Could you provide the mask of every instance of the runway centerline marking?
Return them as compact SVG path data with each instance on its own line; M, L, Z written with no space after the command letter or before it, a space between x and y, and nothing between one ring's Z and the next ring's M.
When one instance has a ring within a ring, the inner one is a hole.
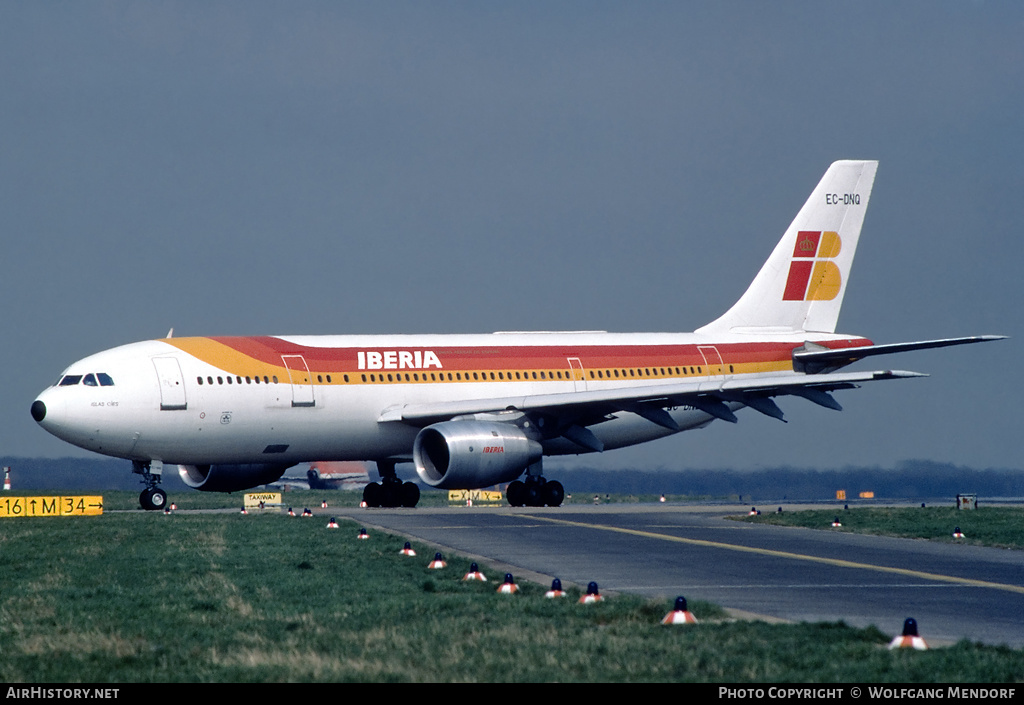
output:
M894 574L941 582L982 587L1024 594L1024 586L1013 585L894 567L864 563L842 559L822 557L777 550L753 547L706 540L686 538L646 531L578 522L535 515L529 515L531 519L569 526L607 531L702 547L716 548L829 565Z

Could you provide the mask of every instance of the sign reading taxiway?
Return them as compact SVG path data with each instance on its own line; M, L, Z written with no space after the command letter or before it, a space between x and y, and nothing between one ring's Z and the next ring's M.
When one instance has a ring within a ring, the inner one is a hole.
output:
M6 497L0 498L0 518L11 517L75 516L94 516L103 514L103 496L31 496L29 497Z

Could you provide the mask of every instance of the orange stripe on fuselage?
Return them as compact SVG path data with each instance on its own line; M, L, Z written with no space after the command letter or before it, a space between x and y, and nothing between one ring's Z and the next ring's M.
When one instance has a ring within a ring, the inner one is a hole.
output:
M388 344L382 339L382 347L314 347L293 344L278 337L227 337L173 338L162 341L233 376L278 375L285 381L289 378L281 356L302 355L316 383L324 383L328 374L332 384L345 383L362 383L364 375L375 383L383 381L448 381L448 372L461 373L459 381L512 380L516 372L529 374L532 382L534 372L563 373L556 379L571 380L568 359L579 359L589 380L612 381L654 377L663 378L705 376L709 374L706 362L698 347L715 347L721 356L725 375L792 371L792 350L800 344L773 342L757 343L662 345L599 345L461 346L401 347L402 351L417 352L420 360L430 350L442 366L373 368L359 368L359 352L381 351ZM825 344L832 349L868 345L871 341L861 338L830 341ZM428 378L430 373L445 373L443 378ZM555 374L545 374L545 380L555 378ZM389 373L397 379L386 380Z

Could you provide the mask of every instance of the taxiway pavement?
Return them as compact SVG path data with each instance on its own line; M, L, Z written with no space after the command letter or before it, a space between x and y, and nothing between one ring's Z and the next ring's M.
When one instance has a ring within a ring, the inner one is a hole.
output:
M729 609L787 621L842 621L857 627L874 625L890 636L899 633L906 617L916 618L924 640L937 645L962 639L1024 648L1024 552L928 541L859 535L837 531L757 525L724 518L747 513L749 506L612 504L599 506L569 505L558 508L467 507L402 509L330 509L330 513L351 518L362 525L385 530L480 560L495 570L548 584L553 577L582 587L595 580L603 593L625 592L666 599L666 610L677 595L713 602Z

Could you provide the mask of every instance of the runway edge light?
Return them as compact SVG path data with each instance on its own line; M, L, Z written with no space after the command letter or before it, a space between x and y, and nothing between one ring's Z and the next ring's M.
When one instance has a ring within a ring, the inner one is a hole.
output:
M911 648L917 650L927 650L928 646L921 636L919 636L917 624L915 618L907 618L904 623L903 631L901 635L894 638L890 643L888 648L892 650L900 648Z
M502 585L496 590L500 594L514 594L518 592L518 586L515 584L514 579L511 573L506 573L504 581Z
M592 580L588 585L586 594L579 599L579 604L590 604L603 601L603 597L599 593L598 584Z
M480 571L477 562L472 562L469 571L462 578L463 581L479 581L486 582L487 580L486 576Z
M693 614L688 610L686 598L682 596L678 596L675 600L674 607L660 622L665 625L678 624L696 624L697 620Z
M562 585L559 578L555 578L552 582L550 590L545 593L545 598L555 598L564 597L565 593L562 589Z

